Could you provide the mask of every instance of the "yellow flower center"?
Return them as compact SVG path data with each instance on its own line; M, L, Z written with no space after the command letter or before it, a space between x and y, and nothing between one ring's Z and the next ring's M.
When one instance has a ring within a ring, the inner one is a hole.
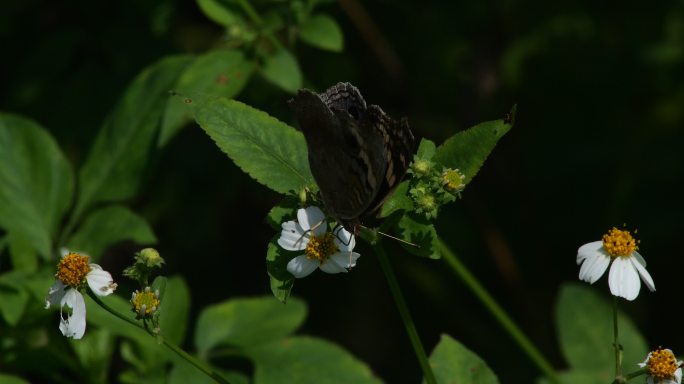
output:
M619 256L624 257L630 256L634 251L638 250L637 242L627 230L620 230L614 227L606 234L604 234L602 240L604 249L614 258Z
M82 256L76 253L71 252L60 260L57 269L56 278L60 280L64 285L76 288L83 284L85 281L86 276L90 271L89 260L88 256Z
M330 258L334 253L338 252L338 248L335 243L333 234L328 232L320 236L312 234L306 247L305 252L308 259L317 259L322 264Z
M137 291L133 294L131 301L134 307L134 311L141 316L148 316L154 313L158 309L160 302L157 292L151 292L150 288L147 286L143 292Z
M457 193L463 190L465 186L464 183L465 176L460 173L458 169L454 169L448 168L442 174L442 182L445 188L450 192Z
M647 364L648 373L655 378L660 380L673 378L674 374L678 367L678 363L672 351L665 349L659 348L652 352Z

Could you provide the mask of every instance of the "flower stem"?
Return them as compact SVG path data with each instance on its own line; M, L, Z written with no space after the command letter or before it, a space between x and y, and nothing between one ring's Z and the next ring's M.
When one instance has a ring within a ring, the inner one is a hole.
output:
M425 381L429 384L436 384L436 380L429 363L415 326L403 296L401 292L400 287L388 258L380 242L381 241L377 241L374 246L375 251L395 302L398 308L402 321L407 332L412 346L417 357L423 373Z
M621 347L618 340L618 309L617 296L613 296L613 325L614 343L613 341L615 352L615 374L616 380L622 377L621 365L622 355Z
M541 353L487 291L479 282L475 277L448 247L442 239L438 239L440 251L447 263L462 280L489 311L499 323L511 336L517 343L520 348L527 354L530 359L547 377L551 382L558 383L559 379L556 372L551 365L544 357Z
M192 356L176 345L170 342L160 334L154 334L151 330L147 329L132 319L122 314L103 302L100 298L88 289L89 296L101 307L116 317L146 332L160 341L169 349L188 362L215 381L222 384L230 384L229 382L216 372L202 362Z

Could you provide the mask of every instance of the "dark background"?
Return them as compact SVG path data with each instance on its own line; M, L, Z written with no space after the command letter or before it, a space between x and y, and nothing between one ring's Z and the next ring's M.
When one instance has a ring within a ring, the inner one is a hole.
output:
M338 55L298 44L294 50L302 65L307 87L322 89L340 80L356 83L370 103L378 104L393 115L407 115L415 134L438 142L476 123L503 117L513 104L519 105L516 125L500 142L461 200L440 212L438 231L557 368L563 367L553 324L554 299L561 284L577 280L576 249L584 243L597 240L611 226L635 227L659 292L651 295L643 286L639 299L623 306L641 328L652 347L661 345L683 351L680 323L682 252L679 245L683 204L681 199L684 127L684 2L561 2L530 1L413 2L388 0L363 2L381 45L370 44L355 23L370 25L335 2L320 8L338 19L345 33L345 52ZM75 166L82 163L102 121L134 75L161 56L183 52L203 52L221 37L222 30L203 16L193 1L29 1L0 3L0 37L4 54L0 64L0 107L6 111L28 115L49 129ZM264 259L266 243L275 233L262 220L279 196L250 179L232 164L200 129L190 125L156 156L143 192L129 205L150 220L160 241L158 248L167 261L166 274L183 274L192 289L192 322L203 306L231 297L270 294ZM358 247L363 256L352 274L331 276L319 272L295 283L294 294L308 301L310 314L301 332L328 338L349 349L388 382L418 382L421 374L380 269L369 248ZM426 348L431 351L441 333L451 334L485 359L503 382L532 382L538 372L444 262L411 257L390 244L391 257ZM285 102L290 96L255 75L238 99L294 124ZM104 267L117 274L137 246L125 243L108 251ZM596 286L607 293L605 277Z

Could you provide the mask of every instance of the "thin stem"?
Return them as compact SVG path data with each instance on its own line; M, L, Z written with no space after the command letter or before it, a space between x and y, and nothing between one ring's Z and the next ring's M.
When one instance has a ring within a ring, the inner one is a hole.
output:
M449 265L460 277L468 287L489 311L499 323L511 336L516 341L518 345L528 356L535 365L554 383L558 383L559 379L556 372L551 365L534 345L487 291L474 276L448 247L442 239L438 239L440 251Z
M615 375L616 379L620 378L622 377L621 366L621 350L620 345L618 339L618 308L617 297L613 295L613 323L614 343L613 341L615 352Z
M412 346L417 357L423 373L425 381L429 384L436 384L436 380L429 363L415 326L402 293L400 287L388 258L379 240L374 244L374 249L377 256L395 302L398 308L402 321L407 332Z
M260 26L263 24L263 20L255 9L251 5L248 0L237 0L244 13L247 15L256 26ZM270 32L265 35L277 48L282 48L282 45Z
M161 341L165 346L174 352L180 357L184 359L215 381L222 384L230 384L229 382L202 362L192 356L176 345L167 340L160 334L156 334L132 319L122 314L103 302L100 298L88 289L89 296L101 307L116 317L142 330Z

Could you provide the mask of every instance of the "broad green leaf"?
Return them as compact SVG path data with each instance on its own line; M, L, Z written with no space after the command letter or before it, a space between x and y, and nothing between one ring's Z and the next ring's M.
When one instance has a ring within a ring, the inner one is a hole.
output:
M21 378L20 377L6 374L0 373L0 383L7 384L30 384L30 382Z
M291 220L295 217L298 204L297 200L290 196L286 196L286 197L270 210L265 219L266 222L275 230L280 233L281 229L281 225L286 221Z
M433 160L438 163L446 167L459 169L465 176L465 183L468 184L477 173L484 162L497 143L500 138L510 130L512 126L516 108L513 107L509 118L485 122L479 124L464 131L455 134L438 147Z
M195 384L214 384L217 382L210 378L204 373L199 370L186 361L176 363L169 374L167 384L186 384L190 383ZM250 378L242 373L234 371L223 371L218 369L214 369L214 372L219 375L231 384L250 384Z
M16 273L13 271L0 275L0 313L9 326L16 326L19 322L25 310L29 300L29 295L22 285L22 277L23 273ZM46 294L49 287L46 287Z
M278 341L247 348L245 352L252 360L254 364L254 382L260 384L270 384L291 383L306 384L310 383L321 384L327 384L352 383L356 384L369 383L381 383L366 364L358 360L348 352L337 345L325 340L311 337L291 337Z
M82 252L89 255L93 261L97 262L105 250L110 246L125 240L130 240L143 245L156 243L157 239L148 223L144 219L125 207L115 205L102 208L94 211L86 217L85 221L66 243L66 249Z
M499 383L498 379L494 373L482 359L474 353L448 335L443 334L438 344L430 355L429 361L438 383L467 383L478 384Z
M103 383L107 382L107 376L114 349L114 340L109 331L105 329L95 329L87 331L87 336L80 340L69 340L72 348L85 372L81 372L82 377L87 377L89 382L96 383Z
M219 24L227 27L232 25L239 21L240 21L240 16L231 10L226 2L219 0L197 0L197 3L201 11L211 20Z
M197 122L214 141L220 149L224 152L244 171L257 181L277 192L285 194L291 191L298 191L307 186L315 184L308 165L306 144L302 134L291 127L258 110L239 102L222 98L205 98L192 100Z
M576 370L596 372L604 376L610 376L614 369L613 328L612 303L596 294L596 288L577 284L567 284L562 287L556 305L555 321L561 349L570 367ZM624 348L623 365L628 372L637 368L637 364L644 360L648 352L648 347L646 342L635 326L625 314L619 312L619 342Z
M98 203L124 200L133 196L137 191L142 181L144 171L152 157L154 142L168 98L168 92L173 86L182 72L192 60L192 56L175 56L165 58L145 70L130 84L117 105L107 118L99 132L88 156L79 173L80 191L74 214L77 218L87 209Z
M157 341L143 330L138 328L111 314L87 297L86 300L87 326L84 338L89 336L87 335L92 324L106 329L115 335L127 338L143 345L151 341L153 345ZM129 300L124 299L116 294L100 298L105 304L124 316L135 322L139 322L135 318L132 305ZM55 330L59 332L56 325ZM163 349L165 347L159 346Z
M263 66L261 70L262 75L268 80L282 89L291 93L295 93L298 89L302 87L302 76L300 67L296 59L288 50L281 48L265 58Z
M16 232L10 232L7 237L9 245L10 257L13 269L28 272L35 272L38 267L38 256L34 247L29 238ZM2 251L0 248L0 254Z
M606 372L602 373L592 372L576 371L559 372L558 375L559 383L555 383L547 378L543 377L537 380L537 384L575 384L579 383L584 384L603 384L610 383L614 380L614 375L607 374ZM643 382L643 377L630 380L630 382Z
M206 53L196 58L183 72L173 89L181 95L199 92L214 96L221 96L227 98L233 98L242 90L250 77L254 67L254 63L246 59L240 50L215 50ZM162 147L186 124L192 120L192 113L184 104L183 97L169 97L165 110L157 146Z
M154 290L158 290L159 294L160 300L164 300L166 289L168 282L168 278L164 276L156 276L151 285L151 289Z
M407 251L417 256L426 257L433 259L439 259L440 257L437 234L434 225L423 217L412 213L401 216L397 225L402 239L416 245L414 246L402 244Z
M436 146L434 142L428 139L423 138L420 143L416 155L417 157L423 159L428 160L432 159L435 154L436 150Z
M381 209L380 217L387 217L393 213L397 211L402 210L410 211L414 208L412 199L408 195L409 185L409 181L405 180L399 184L395 190L390 197L386 200Z
M49 133L34 121L15 115L0 113L0 227L25 239L44 257L50 257L53 247L52 240L64 213L70 203L73 192L74 184L72 168Z
M304 302L295 298L291 298L288 303L284 304L269 297L261 297L257 298L249 298L233 299L207 307L200 314L197 324L195 335L195 344L201 355L216 346L222 344L245 347L268 343L282 338L294 332L303 322L307 313L307 308Z
M188 317L190 306L190 293L187 285L183 278L178 276L167 278L164 293L160 310L160 327L165 338L176 344L181 344L184 338L188 323Z
M304 22L300 27L300 36L303 41L315 47L327 50L338 52L342 51L343 47L343 34L341 29L335 20L330 16L322 14L318 14L313 16Z
M293 287L295 278L291 273L287 271L287 263L293 258L293 254L282 249L277 243L280 233L278 233L269 243L267 247L267 253L266 258L267 270L269 277L271 290L274 296L282 303L286 303Z

